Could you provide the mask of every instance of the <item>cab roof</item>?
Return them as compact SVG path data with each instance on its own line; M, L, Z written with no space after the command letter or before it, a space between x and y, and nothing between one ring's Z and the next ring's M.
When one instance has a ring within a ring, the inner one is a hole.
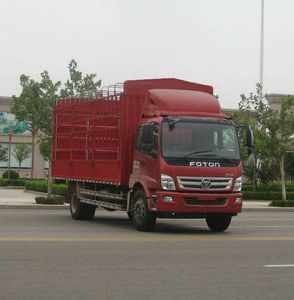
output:
M128 80L124 82L123 87L125 94L146 94L147 91L153 89L175 89L200 91L208 93L213 95L213 87L205 84L196 83L175 78L160 78L156 79L152 79L132 80Z
M165 89L152 89L147 92L144 104L143 116L147 117L164 116L185 116L204 117L223 118L227 117L223 114L222 114L220 105L217 99L212 95L208 93L200 91L189 90Z

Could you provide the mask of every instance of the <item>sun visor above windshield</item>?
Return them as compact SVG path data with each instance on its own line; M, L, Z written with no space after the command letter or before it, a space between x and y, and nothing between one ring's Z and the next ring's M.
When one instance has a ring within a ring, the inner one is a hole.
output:
M143 116L147 117L160 116L164 115L169 116L193 116L202 117L225 118L226 116L221 112L221 108L217 99L213 95L203 92L187 90L163 89L152 89L147 92L146 97L144 103Z
M213 87L208 85L197 83L187 81L179 79L173 78L161 78L159 79L155 79L133 80L129 80L124 82L124 93L128 95L128 94L137 95L145 95L148 90L155 89L167 89L190 90L199 91L207 93L213 94Z

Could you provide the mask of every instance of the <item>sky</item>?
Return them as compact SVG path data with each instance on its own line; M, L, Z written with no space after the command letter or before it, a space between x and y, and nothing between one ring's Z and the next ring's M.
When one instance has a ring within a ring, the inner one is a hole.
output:
M41 72L47 69L53 80L65 82L68 76L68 64L72 58L78 62L78 69L84 73L96 73L103 86L131 79L157 78L172 77L190 81L212 85L223 108L237 108L241 93L248 95L255 90L255 84L259 82L260 58L261 0L49 0L0 0L0 96L18 95L21 91L19 81L20 74L25 74L36 80L40 79ZM264 80L263 85L265 93L294 94L294 0L264 0L265 5L264 16Z

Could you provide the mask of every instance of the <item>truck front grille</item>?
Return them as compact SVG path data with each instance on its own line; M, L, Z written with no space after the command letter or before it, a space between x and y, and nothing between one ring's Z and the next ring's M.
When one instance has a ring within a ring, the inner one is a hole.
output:
M226 203L227 199L228 198L220 198L216 199L202 200L195 198L184 198L184 200L185 204L190 205L224 205Z
M232 184L233 179L232 178L224 177L189 177L179 176L177 177L178 183L181 189L190 190L206 191L210 190L215 191L224 191L229 190Z

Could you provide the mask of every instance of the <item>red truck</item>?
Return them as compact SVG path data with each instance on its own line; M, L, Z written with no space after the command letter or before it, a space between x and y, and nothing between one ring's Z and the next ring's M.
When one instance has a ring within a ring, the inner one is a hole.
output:
M210 230L221 232L227 229L233 216L242 211L242 164L240 154L240 147L235 125L231 119L222 113L218 100L213 95L213 87L172 78L166 79L132 80L104 89L96 98L79 98L61 99L56 101L53 117L52 172L53 178L69 181L69 197L71 216L75 219L93 219L96 207L101 207L109 211L120 210L126 211L136 228L142 231L150 231L154 226L157 218L205 218ZM251 130L246 130L248 152L252 144Z

